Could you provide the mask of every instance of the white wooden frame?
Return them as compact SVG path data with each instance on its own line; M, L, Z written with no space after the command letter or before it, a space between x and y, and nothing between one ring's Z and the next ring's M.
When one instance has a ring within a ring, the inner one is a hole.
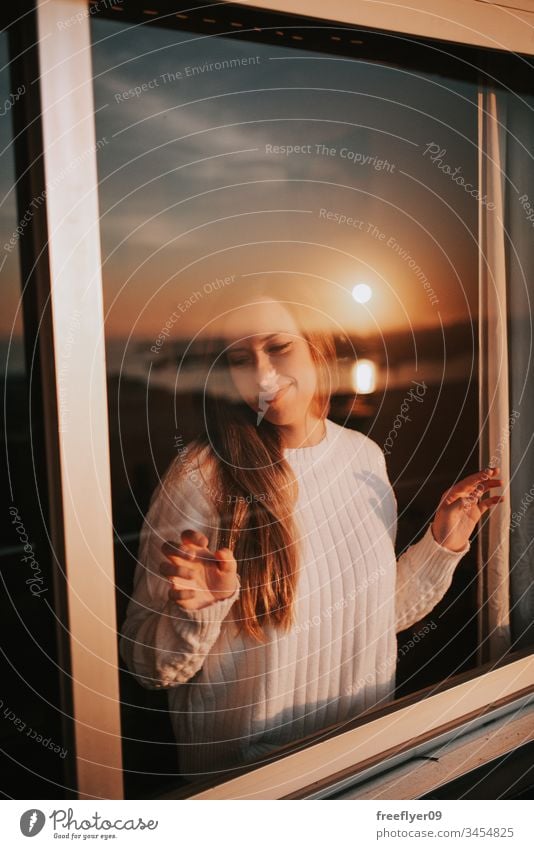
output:
M483 714L493 704L534 685L534 656L529 656L419 701L367 722L356 728L302 750L189 797L193 799L281 799L313 784L347 770L357 773L370 761L375 762L382 756L391 758L394 750L409 741L434 733L437 737L443 728L471 714ZM312 798L313 790L308 790L307 798ZM174 798L171 793L164 798Z
M123 798L123 789L119 691L107 405L95 131L89 17L83 16L65 32L61 24L86 10L86 4L77 0L40 0L37 4L38 51L50 271L55 373L62 378L57 398L63 523L67 592L78 793L80 798Z
M529 54L534 53L534 2L530 0L513 0L513 8L504 8L502 2L494 3L487 0L443 0L437 4L434 0L353 0L330 0L327 6L320 0L257 0L231 0L240 5L280 11L285 13L331 20L351 25L358 25L413 35Z

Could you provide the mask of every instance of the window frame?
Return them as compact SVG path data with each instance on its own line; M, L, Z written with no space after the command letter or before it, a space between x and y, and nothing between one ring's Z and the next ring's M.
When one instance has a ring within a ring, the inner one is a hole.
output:
M520 716L523 708L531 709L534 702L534 659L529 651L523 650L521 658L499 664L485 663L482 674L479 668L461 674L449 680L408 695L378 710L374 709L344 725L342 732L336 725L284 747L273 762L256 767L250 766L235 771L223 782L206 781L195 785L192 794L185 795L183 789L160 796L165 799L277 799L282 800L325 799L370 778L382 775L450 740L460 741L462 736L500 717Z
M78 798L123 798L122 749L116 615L104 323L98 203L98 186L93 93L90 17L94 14L126 20L125 2L118 10L86 0L37 0L33 11L39 40L26 48L34 53L39 82L48 251L31 258L45 270L46 285L40 296L52 300L51 325L44 328L44 350L50 355L53 376L43 388L48 400L46 429L57 449L60 475L51 487L53 512L56 517L55 541L67 579L66 610L69 624L70 678L76 745ZM239 776L183 798L308 798L319 781L323 789L339 780L340 771L348 779L372 763L376 765L413 744L414 738L425 734L430 741L443 733L443 717L449 727L458 727L494 706L505 704L534 692L534 654L526 651L511 653L504 663L492 664L401 699L366 719L358 719L346 730L333 729L295 745L300 750L278 755L274 762L249 769ZM237 0L237 5L165 2L155 4L176 21L177 9L227 11L238 10L245 16L272 15L274 5L290 28L309 27L319 20L334 33L356 26L368 25L369 50L386 31L380 26L382 11L361 0L334 0L329 8L335 22L319 18L320 4L304 0L265 3ZM533 53L523 21L506 17L509 37L504 45L502 10L476 2L448 2L451 18L438 32L458 43L434 41L429 48L440 51L440 44L468 64L473 45ZM421 3L411 2L410 17L387 16L402 32L413 31L418 37L398 38L399 60L405 66L408 44L411 64L422 60L438 30L435 15ZM78 334L96 353L96 360L83 356L83 345L71 346L70 367L62 378L62 392L68 394L71 420L64 428L57 380L74 313L79 314ZM524 57L492 54L495 68L521 67ZM81 168L75 166L81 151L92 150ZM129 3L135 14L143 16L143 4ZM72 166L67 178L56 182L53 177ZM250 37L273 38L272 33L256 32ZM69 215L83 197L78 216ZM330 42L329 52L337 51L336 42ZM180 798L179 791L165 798ZM88 456L85 467L79 459Z

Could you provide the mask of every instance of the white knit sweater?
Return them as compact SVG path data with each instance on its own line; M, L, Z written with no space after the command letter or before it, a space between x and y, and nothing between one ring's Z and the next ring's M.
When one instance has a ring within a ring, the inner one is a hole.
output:
M250 761L281 746L334 723L340 723L395 697L396 633L420 620L437 604L450 585L455 568L471 545L456 553L436 543L429 525L420 541L408 548L396 562L394 547L397 523L397 505L381 448L371 438L326 420L326 436L315 446L283 450L297 477L299 492L295 512L304 545L297 591L295 625L289 633L270 629L264 646L236 632L231 609L240 588L229 598L197 611L185 611L167 599L169 584L159 573L163 540L179 540L181 531L190 527L205 533L214 549L218 520L201 473L187 459L187 449L174 461L153 495L141 534L134 590L122 631L121 654L140 683L147 688L168 687L171 718L178 746L180 773L189 779L213 773L223 779L225 769ZM176 479L184 461L188 473Z

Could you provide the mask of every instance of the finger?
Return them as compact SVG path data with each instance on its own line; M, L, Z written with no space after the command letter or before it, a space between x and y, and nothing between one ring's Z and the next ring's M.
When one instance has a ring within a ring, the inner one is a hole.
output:
M172 541L165 541L161 547L162 554L168 558L172 558L172 563L177 557L187 561L195 560L197 546L182 544Z
M195 596L195 591L186 589L172 589L172 587L169 591L169 598L174 601L178 602L193 599Z
M177 567L169 563L160 563L160 573L170 581L175 587L182 586L192 588L198 587L198 584L196 580L195 570L188 567Z
M184 589L185 590L192 590L194 591L199 589L198 584L194 581L184 579L176 577L169 578L169 582L172 588L176 590Z
M480 470L473 474L466 477L454 485L454 487L464 487L468 488L474 486L480 481L491 479L495 479L499 471L499 467L487 467L484 469Z
M201 547L195 544L178 543L167 541L161 546L161 550L165 557L167 557L171 563L178 563L180 560L188 562L192 568L195 563L201 562L204 565L216 565L214 554L208 547ZM200 536L207 540L205 536L201 534Z
M505 501L505 496L494 496L492 497L487 497L483 499L479 502L478 506L481 512L482 513L487 510L496 505Z
M181 534L181 538L184 543L190 543L204 548L209 545L209 541L205 534L202 533L193 529L185 529Z
M449 503L459 498L471 494L477 487L496 486L502 486L502 479L495 479L495 474L499 469L490 469L479 472L474 475L469 476L455 484L448 490L448 494L445 500Z
M231 573L236 571L236 563L232 549L227 548L223 548L214 552L214 555L218 562L219 571L226 573Z
M502 478L497 480L489 480L478 483L471 491L466 497L474 497L476 500L482 497L487 490L494 488L502 488L503 484Z
M493 477L490 479L484 480L478 483L477 486L479 488L489 488L501 486L503 485L503 479L499 477L495 478Z
M194 577L195 573L195 569L183 562L172 563L168 561L160 563L160 573L167 577L179 577L185 579L190 579Z
M201 563L205 566L212 566L217 565L215 554L209 548L203 547L205 548L195 548L195 561Z

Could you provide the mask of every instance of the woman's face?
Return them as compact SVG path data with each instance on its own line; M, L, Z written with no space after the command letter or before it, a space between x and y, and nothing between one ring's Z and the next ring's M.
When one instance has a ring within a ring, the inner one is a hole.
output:
M226 354L232 380L238 394L258 415L258 424L264 416L272 424L285 425L303 422L316 390L317 380L315 365L312 359L308 343L302 336L292 314L279 302L263 298L231 312L225 321L223 333L228 346Z

